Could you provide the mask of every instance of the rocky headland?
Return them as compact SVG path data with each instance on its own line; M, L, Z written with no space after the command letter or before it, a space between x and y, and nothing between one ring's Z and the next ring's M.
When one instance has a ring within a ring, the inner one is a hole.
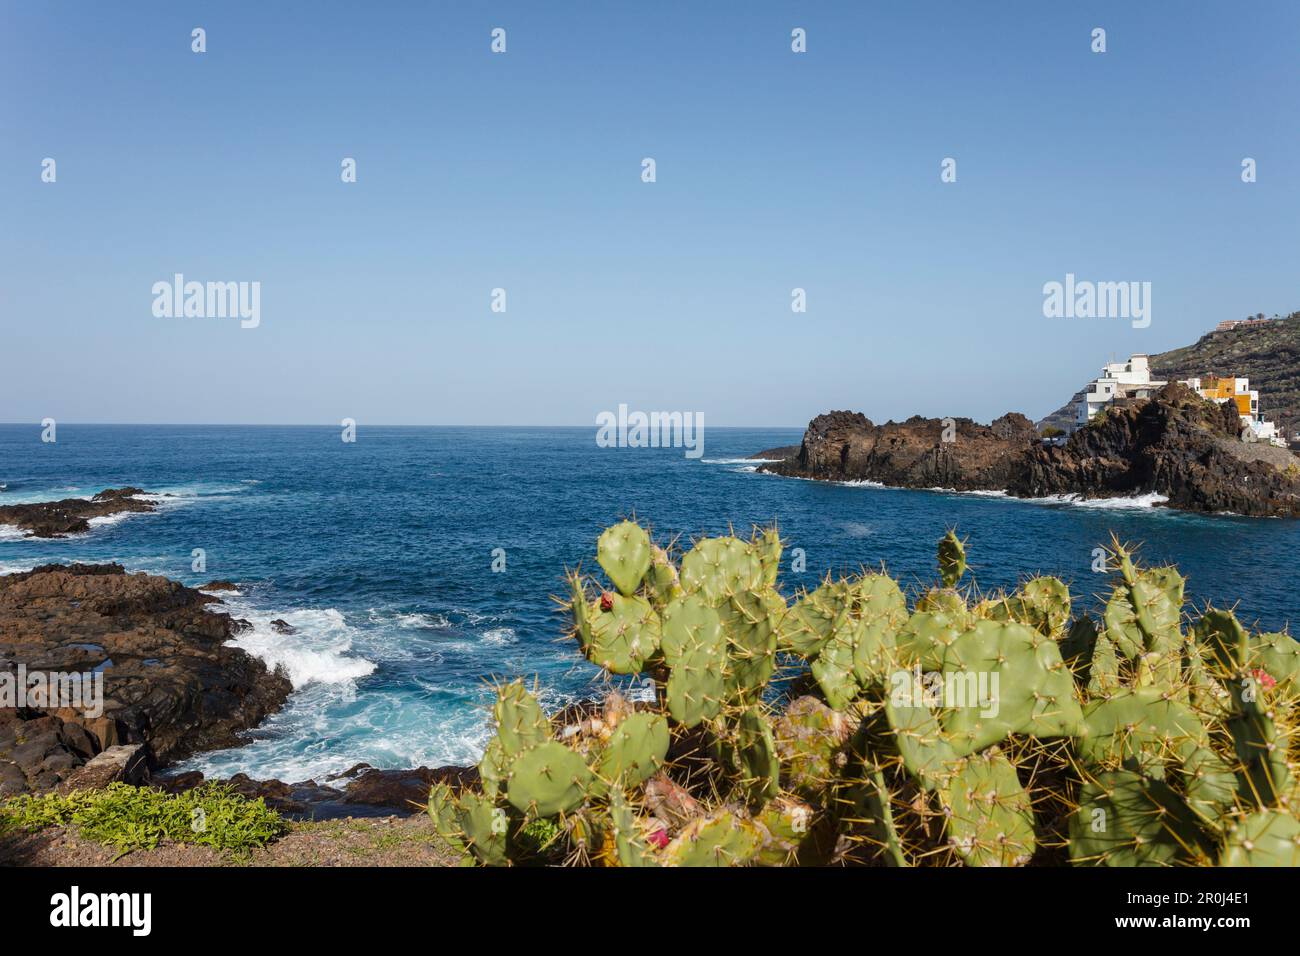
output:
M837 481L871 481L894 487L1004 492L1023 499L1067 494L1091 499L1152 494L1165 497L1167 507L1200 512L1227 512L1251 516L1300 517L1300 461L1286 449L1240 442L1238 417L1233 407L1206 401L1184 386L1171 383L1150 399L1117 402L1061 445L1042 440L1027 417L1012 412L985 426L966 419L914 419L877 425L858 412L834 411L812 419L797 452L781 461L761 465L759 470L779 475Z
M155 504L138 496L145 494L141 488L127 487L118 489L107 489L89 498L72 498L49 502L0 506L0 525L10 525L27 532L33 537L54 538L89 531L91 519L106 517L128 512L144 513L155 511Z

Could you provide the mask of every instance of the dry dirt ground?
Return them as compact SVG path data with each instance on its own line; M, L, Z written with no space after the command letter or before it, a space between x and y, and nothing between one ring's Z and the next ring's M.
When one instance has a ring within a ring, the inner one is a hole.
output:
M167 843L154 849L134 851L115 860L117 850L80 837L72 827L52 828L29 834L12 834L0 840L0 866L269 866L273 867L312 866L449 866L456 861L456 856L438 836L429 817L423 814L410 817L350 818L291 824L291 831L271 845L244 856L234 856L206 847Z

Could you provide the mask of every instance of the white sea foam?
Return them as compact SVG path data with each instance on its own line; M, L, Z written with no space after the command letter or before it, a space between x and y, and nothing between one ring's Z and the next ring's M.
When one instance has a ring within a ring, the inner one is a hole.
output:
M482 634L481 642L484 644L500 646L516 643L518 639L513 628L505 627L490 629Z
M229 643L261 659L271 668L283 667L296 691L313 683L339 684L352 682L373 672L376 666L372 661L351 654L355 633L337 609L304 609L282 612L260 610L236 601L224 600L225 608L235 617L247 620L253 625L251 629L235 636ZM270 623L276 619L282 619L296 630L291 634L279 634Z
M1138 510L1156 507L1168 501L1168 497L1153 492L1144 495L1134 496L1090 499L1070 495L1052 496L1036 499L1026 499L1035 502L1067 504L1082 508L1128 510Z
M933 487L921 489L910 489L866 479L856 479L831 482L841 486L904 491L915 490L968 497L996 499L1043 505L1069 505L1082 508L1124 510L1143 510L1157 507L1168 501L1168 497L1155 493L1132 496L1121 496L1105 498L1088 498L1078 495L1057 495L1027 498L1013 496L1003 490L958 490L954 488ZM797 480L817 480L799 476Z
M382 626L394 626L410 629L445 630L453 626L449 618L442 614L436 613L386 611L371 607L367 612L370 623Z
M148 512L119 512L109 515L91 517L86 521L91 528L97 528L115 525L134 515L145 514Z
M21 540L29 537L29 533L15 525L0 524L0 541L13 540Z
M1133 496L1121 496L1102 498L1087 498L1080 495L1066 494L1024 498L1011 495L1001 490L982 490L960 491L953 489L933 488L924 490L942 493L973 497L989 498L1043 505L1067 505L1081 508L1111 510L1142 510L1156 507L1168 501L1168 497L1155 493Z

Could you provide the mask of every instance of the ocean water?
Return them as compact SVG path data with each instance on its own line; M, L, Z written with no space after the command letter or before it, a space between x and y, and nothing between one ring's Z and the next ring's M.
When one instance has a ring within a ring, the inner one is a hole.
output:
M776 520L788 542L782 577L787 594L826 573L884 565L909 588L934 580L934 543L951 526L967 537L974 580L985 590L1011 586L1035 572L1057 574L1085 604L1107 588L1103 576L1092 573L1093 549L1115 534L1141 545L1145 560L1177 563L1189 578L1188 596L1197 604L1236 605L1241 620L1272 631L1300 618L1296 568L1300 522L1184 515L1132 501L1071 503L803 481L758 474L744 457L764 448L799 442L799 430L710 428L701 460L687 459L680 449L597 448L594 428L359 428L356 443L344 443L334 427L60 426L56 444L42 444L38 425L0 425L0 504L84 496L130 483L162 496L159 512L98 520L88 535L60 540L29 539L0 528L0 574L54 561L111 561L194 585L221 578L240 585L227 608L256 626L237 643L289 672L296 689L286 708L248 736L247 746L196 756L184 766L222 777L236 772L295 781L339 771L361 761L385 768L475 761L488 734L486 705L494 679L536 677L551 708L591 693L600 675L581 659L555 606L565 567L595 568L594 545L600 529L628 515L650 523L660 539L726 532ZM789 565L794 548L804 549L807 571L792 576ZM292 623L298 633L280 636L269 625L277 617ZM206 571L190 569L196 548L206 551ZM505 549L506 571L491 570L496 548Z

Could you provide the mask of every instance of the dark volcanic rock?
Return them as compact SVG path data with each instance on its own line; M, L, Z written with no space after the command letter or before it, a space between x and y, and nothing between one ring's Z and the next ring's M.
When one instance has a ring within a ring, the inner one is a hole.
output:
M1034 445L1024 458L1019 476L1007 489L1016 496L1037 497L1056 494L1077 494L1089 497L1127 496L1156 493L1169 497L1168 506L1188 511L1225 512L1255 516L1300 516L1300 463L1287 450L1244 443L1239 440L1240 422L1234 406L1203 401L1187 387L1176 383L1164 387L1154 400L1115 404L1087 427L1079 429L1064 446Z
M102 713L47 702L20 708L0 708L0 790L20 788L13 766L21 772L26 789L39 790L55 785L96 754L118 744L146 744L158 762L167 763L195 752L236 745L242 732L280 708L292 688L286 677L237 648L223 646L234 631L230 617L204 609L216 599L162 577L131 573L116 565L50 565L0 578L0 670L28 672L102 674Z
M288 784L278 780L255 780L244 774L237 774L224 782L242 795L251 799L262 798L269 807L295 818L324 819L346 816L406 815L418 813L427 802L431 785L436 782L446 783L456 791L479 784L478 770L474 767L446 766L432 769L424 767L402 770L378 770L367 764L358 764L346 772L330 776L323 785L313 780ZM161 780L158 784L168 792L183 792L204 783L204 775L196 770ZM332 784L345 778L351 781L341 788Z
M407 813L414 812L422 805L427 803L431 786L435 781L446 782L456 787L465 785L465 775L469 773L478 774L474 768L445 768L433 769L423 767L409 770L366 770L347 785L344 803L395 808Z
M786 475L833 480L868 480L899 487L982 490L1005 489L1016 475L1015 461L1035 438L1032 424L1023 416L1011 412L987 427L966 419L926 419L919 417L878 426L858 412L834 411L812 419L797 455L778 463L760 466L760 470Z
M778 461L791 457L797 454L799 450L799 446L781 446L776 448L766 449L749 456L749 460L755 460Z
M138 784L147 782L149 775L148 763L151 755L144 744L125 744L111 747L95 756L83 765L73 770L61 783L59 789L64 792L102 789L115 782Z
M279 634L286 635L290 635L296 633L296 628L281 619L275 619L270 622L271 629Z
M102 491L89 500L76 498L41 503L0 506L0 525L13 525L38 537L59 537L89 530L89 519L127 512L151 512L156 509L153 503L134 497L144 493L140 488L129 487Z
M216 592L237 591L238 589L234 583L226 580L217 580L198 586L197 590L209 592Z
M1013 412L984 427L966 419L947 420L918 418L877 426L860 413L832 412L813 419L797 454L778 463L759 466L760 470L783 475L830 480L867 480L898 487L1004 491L1019 497L1075 495L1087 498L1158 494L1168 498L1167 506L1185 510L1265 516L1300 516L1300 462L1286 450L1240 441L1238 416L1232 407L1203 400L1185 386L1171 383L1152 399L1118 402L1060 446L1040 442L1029 419Z

